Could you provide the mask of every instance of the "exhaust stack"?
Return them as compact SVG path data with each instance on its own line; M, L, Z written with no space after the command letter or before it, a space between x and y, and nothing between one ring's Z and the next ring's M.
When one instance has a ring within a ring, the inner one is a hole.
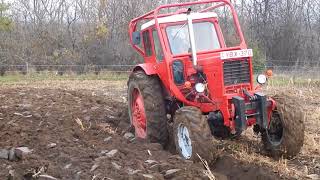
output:
M189 36L191 47L192 52L193 64L195 66L197 66L197 53L195 40L194 31L193 24L192 20L193 20L191 16L191 9L189 9L187 13L188 28L189 32Z

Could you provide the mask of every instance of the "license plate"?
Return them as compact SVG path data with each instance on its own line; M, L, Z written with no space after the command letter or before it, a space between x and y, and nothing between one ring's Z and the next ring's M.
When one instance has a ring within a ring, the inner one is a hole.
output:
M252 49L244 49L244 50L228 51L222 52L221 51L220 56L222 60L229 59L238 58L249 57L253 57L253 53Z

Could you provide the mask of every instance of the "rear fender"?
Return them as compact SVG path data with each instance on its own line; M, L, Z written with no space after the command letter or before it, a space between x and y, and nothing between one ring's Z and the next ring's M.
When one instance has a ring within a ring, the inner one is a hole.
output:
M157 72L155 68L155 64L149 63L143 63L145 64L140 64L134 67L133 72L140 71L144 71L145 73L145 74L149 75L153 75L157 74Z

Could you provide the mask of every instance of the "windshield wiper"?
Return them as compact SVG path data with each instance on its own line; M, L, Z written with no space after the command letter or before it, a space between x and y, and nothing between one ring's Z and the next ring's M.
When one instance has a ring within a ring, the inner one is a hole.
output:
M173 39L174 41L177 36L181 31L187 24L187 22L181 26L173 37L172 41Z

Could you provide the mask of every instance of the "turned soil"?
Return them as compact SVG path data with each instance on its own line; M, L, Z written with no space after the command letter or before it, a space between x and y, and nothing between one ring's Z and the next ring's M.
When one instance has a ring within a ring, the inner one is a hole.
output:
M163 149L160 144L147 144L137 141L133 138L124 138L125 134L129 132L129 122L126 101L126 89L124 83L108 82L98 82L94 85L87 82L67 83L58 83L52 82L48 84L30 84L8 85L0 87L0 149L8 149L18 147L26 147L32 149L32 153L25 155L22 160L10 161L0 158L0 179L46 179L38 176L30 177L43 169L40 174L49 176L59 179L82 179L87 180L98 179L208 179L204 172L205 168L202 164L184 160L174 153ZM299 176L293 177L260 163L243 160L232 152L236 147L235 143L239 143L245 146L253 147L258 145L248 143L249 139L245 138L235 142L227 143L225 150L220 152L220 157L210 167L217 179L286 179L299 178ZM317 169L313 169L314 173L318 173ZM175 172L170 175L170 171Z

